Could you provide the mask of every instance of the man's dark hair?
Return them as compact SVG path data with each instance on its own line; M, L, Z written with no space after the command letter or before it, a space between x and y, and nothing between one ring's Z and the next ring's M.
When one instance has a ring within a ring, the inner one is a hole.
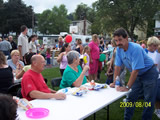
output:
M17 108L17 104L13 99L11 96L3 94L0 94L0 120L16 120L17 116L17 112L16 114Z
M4 39L8 38L7 34L6 36L5 34Z
M103 44L103 42L104 41L100 40L100 44Z
M123 36L121 37L126 38L128 35L127 31L123 28L119 28L113 33L113 37L118 36Z
M84 41L89 42L89 38L85 38L87 39Z
M26 25L22 25L21 28L21 32L24 32L27 27Z

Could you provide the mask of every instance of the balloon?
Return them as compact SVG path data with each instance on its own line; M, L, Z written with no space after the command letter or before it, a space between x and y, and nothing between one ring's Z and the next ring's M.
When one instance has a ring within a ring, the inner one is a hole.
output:
M85 65L88 61L87 60L87 56L84 56L83 59Z
M102 62L106 59L106 55L105 54L101 54L99 60L101 62Z
M70 43L72 40L72 36L71 35L67 35L65 39L67 43Z

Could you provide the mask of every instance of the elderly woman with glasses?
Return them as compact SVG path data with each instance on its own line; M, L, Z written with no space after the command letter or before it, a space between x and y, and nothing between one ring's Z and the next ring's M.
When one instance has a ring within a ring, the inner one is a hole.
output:
M18 50L13 50L11 53L11 59L7 60L7 63L12 69L14 73L16 70L17 69L21 70L23 68L24 64L21 60L20 62L20 54Z
M85 65L87 66L84 66L83 71L81 68L79 64L80 59L79 58L79 53L76 51L70 51L67 55L68 64L63 74L62 80L60 84L60 88L73 87L78 87L82 85L83 84L87 83L87 78L85 77L85 73L89 70L89 66Z

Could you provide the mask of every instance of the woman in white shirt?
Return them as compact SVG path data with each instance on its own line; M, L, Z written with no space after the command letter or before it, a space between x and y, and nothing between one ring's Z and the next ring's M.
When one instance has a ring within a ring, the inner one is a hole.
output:
M36 36L35 35L31 35L29 39L29 52L36 53L37 53L36 45L35 44Z
M159 69L160 59L160 53L159 54L157 50L158 46L159 44L160 46L160 40L156 37L154 36L147 39L149 40L147 42L148 48L146 49L145 50L149 57L151 57L154 62L154 63L157 67L158 72L160 68ZM155 113L159 119L160 117L160 104L159 106L160 102L160 78L158 78L157 83L158 86L156 98L155 109ZM160 52L160 50L158 51Z

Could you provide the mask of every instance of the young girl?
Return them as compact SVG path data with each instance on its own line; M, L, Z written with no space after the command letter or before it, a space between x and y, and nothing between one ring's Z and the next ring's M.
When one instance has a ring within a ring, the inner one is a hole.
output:
M90 54L90 47L89 46L85 46L83 50L83 65L81 66L85 67L83 66L88 65L89 67L90 60L90 56L89 58ZM85 75L87 78L89 76L88 72L86 72Z
M50 60L51 55L50 48L47 48L46 52L47 64L48 67L51 67Z
M68 65L67 54L71 49L71 47L69 43L65 43L63 47L62 47L59 55L57 59L57 62L60 63L60 71L62 77L63 75L63 73L67 66Z

